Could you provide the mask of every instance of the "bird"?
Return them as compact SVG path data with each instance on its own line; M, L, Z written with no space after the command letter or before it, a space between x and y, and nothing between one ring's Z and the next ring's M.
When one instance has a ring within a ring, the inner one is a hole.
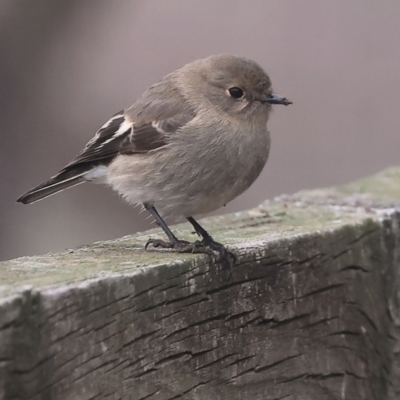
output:
M144 92L133 105L113 115L96 133L70 163L48 180L24 194L16 201L25 204L33 203L68 188L87 182L106 184L116 191L130 204L143 206L152 216L165 233L169 241L150 238L144 247L166 248L183 253L205 253L211 255L216 262L223 261L232 266L236 261L236 256L222 244L218 242L195 220L193 216L207 214L224 206L249 188L260 174L266 164L270 150L270 134L267 124L273 104L288 106L292 101L273 92L270 78L260 65L247 58L225 54L218 54L194 61L167 75ZM191 242L178 239L165 222L165 217L185 217L202 239Z

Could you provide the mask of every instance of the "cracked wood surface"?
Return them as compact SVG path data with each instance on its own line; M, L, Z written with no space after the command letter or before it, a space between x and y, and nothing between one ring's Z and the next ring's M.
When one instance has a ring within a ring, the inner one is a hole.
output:
M393 169L344 187L303 192L290 196L283 196L246 212L208 219L204 224L217 240L228 244L238 257L231 279L219 265L211 265L207 256L174 254L168 251L142 251L148 237L162 237L159 229L56 254L22 258L0 263L0 399L83 399L133 399L137 400L208 399L302 400L361 399L393 400L400 398L400 212L400 169ZM187 239L195 239L186 224L174 227L177 234Z

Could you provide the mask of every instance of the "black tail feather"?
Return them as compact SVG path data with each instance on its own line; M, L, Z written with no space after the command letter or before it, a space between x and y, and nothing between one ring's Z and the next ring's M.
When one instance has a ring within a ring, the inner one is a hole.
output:
M58 192L68 188L85 182L84 174L88 171L86 170L82 171L70 170L64 170L54 177L29 191L16 200L19 202L25 204L29 204L37 201L52 195Z

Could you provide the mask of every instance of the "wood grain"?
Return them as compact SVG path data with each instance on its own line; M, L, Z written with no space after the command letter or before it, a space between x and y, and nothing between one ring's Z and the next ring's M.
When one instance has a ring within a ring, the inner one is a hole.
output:
M395 399L400 397L400 306L400 169L392 169L369 179L341 188L312 191L281 197L246 212L203 220L204 224L217 240L228 244L238 257L231 278L222 266L212 264L207 256L174 254L168 251L143 251L143 245L149 237L159 237L161 231L155 230L58 254L23 258L0 263L0 399L123 399L152 400L193 399L265 400ZM186 239L195 239L186 224L175 228Z

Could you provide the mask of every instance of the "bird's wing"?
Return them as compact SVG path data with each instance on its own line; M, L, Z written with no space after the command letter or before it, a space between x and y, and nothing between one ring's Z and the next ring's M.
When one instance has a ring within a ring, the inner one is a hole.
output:
M180 112L168 118L159 120L155 120L137 125L133 124L132 132L124 140L119 151L120 154L125 154L146 153L168 144L170 136L174 134L178 130L184 126L194 118L195 113L184 112Z
M107 165L119 154L126 154L145 153L168 144L169 137L193 119L197 114L182 101L177 101L176 95L174 103L169 99L165 101L159 99L152 101L141 103L137 106L116 114L103 125L92 139L87 144L83 150L62 170L64 171L80 165L90 166Z
M131 108L116 114L105 123L77 156L57 174L47 181L23 195L17 201L24 203L31 203L51 195L72 186L82 183L88 179L101 178L105 171L99 167L109 165L116 156L124 154L146 153L166 145L169 141L169 137L194 118L196 114L178 93L165 89L165 82L161 81L144 94Z
M132 124L126 120L124 112L122 111L112 117L97 131L95 135L86 145L82 151L78 153L76 157L64 168L64 170L78 164L108 164L111 159L113 159L118 152L123 141L132 131Z

